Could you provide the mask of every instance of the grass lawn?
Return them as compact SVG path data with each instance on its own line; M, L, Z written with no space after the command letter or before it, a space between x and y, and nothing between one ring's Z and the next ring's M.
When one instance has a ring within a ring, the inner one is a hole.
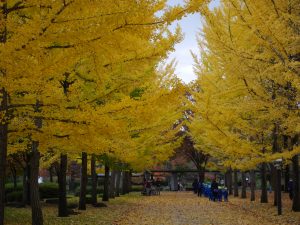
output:
M53 204L43 204L44 225L92 225L113 224L115 220L126 213L135 205L135 202L140 195L140 193L132 193L110 200L107 204L108 207L97 208L87 205L87 211L78 211L76 208L75 212L79 214L73 215L65 218L61 218L57 217L58 212L57 205ZM24 208L17 208L5 207L5 225L31 225L31 211L30 207ZM78 198L67 199L70 202L78 201ZM99 202L102 200L98 198Z

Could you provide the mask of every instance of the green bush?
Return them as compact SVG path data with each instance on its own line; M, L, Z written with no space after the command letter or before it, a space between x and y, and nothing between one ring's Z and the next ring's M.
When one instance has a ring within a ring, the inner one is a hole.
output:
M22 183L18 183L16 189L14 188L14 184L12 183L6 183L5 186L5 194L8 195L6 194L14 192L18 191L18 192L23 190Z
M92 188L91 186L87 186L87 190L86 194L89 195L93 194L92 193ZM79 196L80 190L80 186L78 186L75 190L75 191L74 195L77 196ZM103 193L103 187L99 187L98 185L97 190L97 194L102 193Z
M22 191L15 191L13 192L7 193L6 196L6 201L9 202L22 202L22 198L23 194Z
M133 185L131 189L132 192L141 192L143 190L143 186L141 185Z
M40 198L42 199L49 198L58 198L59 196L59 190L58 190L59 188L57 183L43 183L39 185Z

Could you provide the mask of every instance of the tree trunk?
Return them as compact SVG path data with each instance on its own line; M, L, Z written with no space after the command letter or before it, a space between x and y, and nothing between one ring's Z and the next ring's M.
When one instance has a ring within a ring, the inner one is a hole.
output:
M80 191L79 206L79 210L86 210L86 197L87 179L87 154L86 152L82 152L82 161L81 174Z
M97 179L96 168L95 163L96 165L96 159L95 154L92 154L91 161L91 170L92 186L92 205L96 206L97 204Z
M5 179L6 163L7 153L8 133L8 125L7 121L0 121L0 225L4 225L4 214L5 194ZM2 94L2 100L0 104L0 113L4 113L7 114L8 98L7 92L6 92L4 88L0 90L0 94ZM3 6L4 7L7 5Z
M49 169L49 175L50 181L52 184L53 180L53 177L52 166L50 166Z
M108 197L113 198L115 197L116 187L115 188L116 182L116 172L114 171L111 172L110 187L110 196Z
M39 142L33 140L32 145L32 153L30 161L30 169L31 167L30 175L30 187L31 199L32 219L32 225L43 225L43 216L40 202L39 193L39 186L38 182L39 172L39 165L40 153L38 152L38 148Z
M0 122L0 225L4 225L4 214L5 194L5 181L6 161L7 155L8 133L8 123L4 118L9 115L7 111L8 107L8 94L5 88L1 88L0 92L1 98L2 99L0 103L0 113L4 115L4 117ZM3 30L1 30L2 36L0 40L1 43L6 43L7 41L7 34L8 34L6 25L8 12L7 5L7 1L1 2L3 2L2 7L2 22L1 20ZM7 71L3 70L3 76L6 76L6 72Z
M246 198L246 185L247 187L246 181L246 177L245 172L242 172L242 189L241 198Z
M66 182L67 163L67 155L65 154L61 154L60 166L59 177L59 205L58 216L61 217L67 217L68 215L67 203Z
M277 206L277 186L278 188L277 181L278 183L277 178L277 171L273 164L270 164L271 170L271 180L270 184L273 190L274 200L273 205L276 206Z
M238 197L239 193L238 195L238 177L237 170L234 170L234 197Z
M296 155L292 158L293 174L293 201L292 210L298 212L300 211L300 203L299 182L299 162L298 155Z
M127 177L127 171L123 171L122 174L122 194L127 194L128 193L128 189L127 184L128 186Z
M129 171L127 173L127 193L130 193L132 189L132 182L131 184L132 173L133 172Z
M262 163L261 168L261 203L268 203L267 187L266 170L266 163Z
M250 184L251 192L251 196L250 200L253 201L255 201L255 191L256 185L255 174L255 170L251 170L250 173Z
M284 184L285 182L284 186L284 190L287 194L288 192L288 183L290 179L290 169L289 165L286 165L284 173L284 177L285 181Z
M107 163L105 163L105 174L104 187L103 196L102 200L105 201L109 201L109 167Z
M201 167L200 168L199 176L199 180L202 184L204 182L205 176L205 168Z
M121 176L121 172L118 170L116 174L116 184L115 197L119 197L120 195L120 184Z
M232 195L233 194L232 181L232 172L231 167L228 171L228 187L229 195Z
M17 187L17 173L16 169L14 165L10 165L10 168L12 176L13 184L15 190Z

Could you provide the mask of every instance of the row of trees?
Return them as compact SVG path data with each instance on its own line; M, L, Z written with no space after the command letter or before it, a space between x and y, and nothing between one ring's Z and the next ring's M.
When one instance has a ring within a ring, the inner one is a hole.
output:
M266 184L265 176L267 164L271 165L272 183L281 182L281 178L276 177L276 170L271 162L277 159L283 159L285 166L293 165L294 194L293 211L300 211L299 180L299 168L298 155L300 150L299 143L299 89L300 85L299 34L299 1L295 0L261 1L223 0L218 8L212 10L204 6L199 9L203 16L204 22L203 32L199 35L200 59L195 55L195 68L198 78L191 86L191 94L194 100L190 106L193 112L192 122L189 126L189 132L198 149L219 160L219 166L233 170L239 170L243 171L261 169L264 188ZM261 202L267 202L265 191Z
M172 34L168 29L168 24L199 7L201 1L187 3L184 7L168 7L165 0L155 1L119 1L47 0L2 0L0 4L0 187L0 225L4 222L4 199L5 175L7 155L25 155L24 178L30 181L30 202L32 209L32 224L43 225L43 217L39 198L38 181L39 167L47 167L54 163L59 163L59 179L61 194L59 215L65 216L66 192L65 187L67 162L81 155L82 163L82 174L86 174L87 156L103 158L105 166L108 159L140 170L167 159L178 144L174 139L177 130L172 125L181 114L184 88L173 75L172 64L166 68L160 68L161 63L173 49L174 45L181 40L180 27ZM85 193L86 176L82 176L82 187L79 207L83 209ZM94 169L91 177L95 176Z

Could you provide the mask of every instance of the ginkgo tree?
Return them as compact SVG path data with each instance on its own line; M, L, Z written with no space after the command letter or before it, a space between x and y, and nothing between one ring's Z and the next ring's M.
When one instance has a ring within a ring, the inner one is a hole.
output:
M205 22L202 35L199 39L199 44L202 53L200 61L195 55L195 68L198 78L193 94L196 100L194 107L195 117L191 132L196 142L209 153L219 159L224 165L243 170L251 169L260 164L264 167L266 162L271 162L278 158L283 158L288 164L291 158L295 169L294 173L295 195L293 206L293 210L299 211L299 197L298 158L299 148L298 143L299 127L294 124L299 124L299 106L297 100L299 96L299 38L297 26L299 26L297 1L241 1L237 0L229 1L223 0L218 8L213 10L203 7L197 10L203 14ZM288 145L283 145L282 138L290 141Z

